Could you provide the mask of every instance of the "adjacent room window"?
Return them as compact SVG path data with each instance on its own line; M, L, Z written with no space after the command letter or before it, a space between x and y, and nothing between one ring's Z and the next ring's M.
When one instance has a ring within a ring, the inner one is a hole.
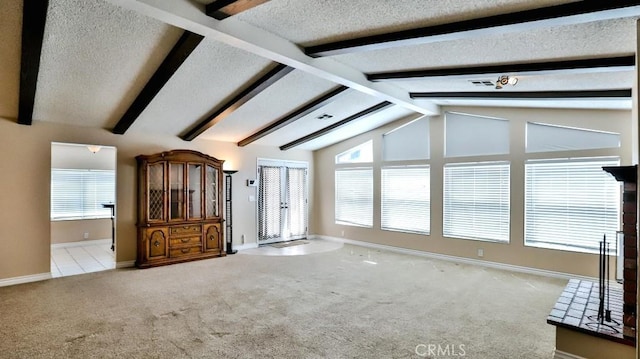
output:
M620 185L612 176L602 170L602 166L619 166L619 158L590 158L588 159L576 159L528 161L525 165L525 245L574 251L598 253L599 244L604 235L613 243L619 224ZM610 249L614 249L613 244Z
M426 166L387 167L382 169L382 180L381 229L386 230L426 234L430 233L430 167Z
M345 168L343 169L336 169L335 176L335 220L337 224L371 227L373 226L373 172L372 168Z
M510 164L506 162L488 162L480 163L447 164L444 168L443 234L448 237L505 242L509 242L510 210Z
M115 202L115 171L111 170L60 169L52 169L51 176L51 220L80 219L110 218L111 212L110 208L103 208L102 204Z

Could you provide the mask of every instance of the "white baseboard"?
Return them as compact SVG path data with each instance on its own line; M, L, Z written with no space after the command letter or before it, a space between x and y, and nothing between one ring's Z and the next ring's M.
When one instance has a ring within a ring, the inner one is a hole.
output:
M365 247L379 249L399 253L424 257L437 259L455 262L483 266L498 269L550 277L565 279L575 279L591 281L597 281L597 278L566 273L514 265L475 259L422 251L373 243L342 238L320 235L312 235L311 238L317 238ZM611 286L620 286L617 282L611 280Z
M131 268L135 266L135 260L131 260L127 261L124 261L116 262L116 266L115 267L116 269L125 268Z
M55 243L51 244L52 249L53 248L61 248L74 247L92 245L109 245L112 243L112 239L108 238L110 239L87 240L73 242L59 243Z
M555 349L553 358L556 359L588 359L586 358L569 353L565 352Z
M238 245L236 246L235 244L232 248L232 249L241 251L242 250L250 249L254 248L258 248L258 244L256 243L244 243L246 244Z
M0 287L27 283L45 280L51 279L52 277L50 272L46 272L48 273L44 273L8 278L4 279L0 279Z

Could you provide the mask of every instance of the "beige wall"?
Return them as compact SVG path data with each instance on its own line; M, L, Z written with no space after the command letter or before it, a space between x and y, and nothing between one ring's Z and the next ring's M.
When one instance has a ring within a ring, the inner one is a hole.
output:
M241 234L245 234L247 242L256 242L256 202L248 202L249 195L255 195L256 187L245 187L244 180L251 178L255 180L257 157L308 161L310 165L310 189L313 190L313 157L311 152L293 150L282 152L276 147L250 145L242 148L233 143L198 140L186 142L175 136L128 133L124 135L115 135L106 130L54 124L36 120L32 126L17 125L14 121L0 119L0 132L2 136L0 151L6 155L0 163L0 188L1 192L0 209L0 244L4 248L0 253L0 279L45 273L50 272L50 256L51 226L49 216L51 142L88 143L117 147L116 190L117 216L116 227L116 262L133 261L136 255L136 155L149 154L174 149L190 149L200 151L220 159L229 160L239 172L234 175L234 244L239 244Z
M110 239L112 235L111 228L111 219L105 219L70 220L58 221L51 221L51 244L60 243L77 242L87 240ZM88 234L88 238L84 238L84 233Z
M507 119L511 121L511 154L507 156L461 157L450 159L444 159L444 116L432 117L430 125L431 155L431 234L427 236L380 230L380 174L382 147L382 135L407 121L397 122L315 152L315 213L311 229L316 234L350 239L456 256L587 276L597 276L598 268L597 255L529 247L524 246L524 160L531 158L543 158L551 154L524 154L525 122L532 121L622 133L622 149L610 150L563 151L552 155L565 157L607 155L620 155L622 164L631 164L631 111L592 111L537 109L479 108L443 108L443 112L450 111ZM511 160L511 213L510 244L442 237L442 208L443 184L442 169L445 161L450 162L501 160ZM374 153L374 228L364 228L334 224L334 156L369 139L373 139ZM484 250L484 257L479 259L476 252L480 248Z

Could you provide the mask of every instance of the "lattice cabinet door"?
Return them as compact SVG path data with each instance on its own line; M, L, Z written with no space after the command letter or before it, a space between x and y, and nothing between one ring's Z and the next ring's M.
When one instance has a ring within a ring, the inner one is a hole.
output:
M147 221L152 222L164 222L166 219L166 193L165 172L166 162L158 162L160 163L150 164L147 168L147 190L146 197L147 201L146 205L147 211Z

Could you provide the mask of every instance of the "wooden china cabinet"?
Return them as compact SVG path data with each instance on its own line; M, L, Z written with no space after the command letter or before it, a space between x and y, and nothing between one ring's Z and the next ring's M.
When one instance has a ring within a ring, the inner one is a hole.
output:
M143 268L214 257L225 256L223 236L222 199L222 165L224 161L195 151L187 150L174 150L151 155L141 155L136 158L138 165L138 214L137 267Z

